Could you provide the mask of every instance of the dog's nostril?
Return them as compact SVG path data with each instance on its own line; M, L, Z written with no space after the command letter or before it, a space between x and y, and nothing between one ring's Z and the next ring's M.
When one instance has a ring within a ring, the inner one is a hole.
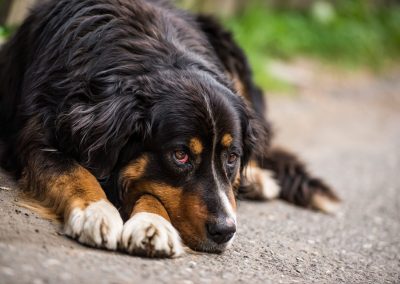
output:
M232 238L236 231L236 226L234 221L229 219L224 222L219 221L215 222L211 222L206 224L207 231L208 233L208 237L216 243L219 244L225 243L229 241Z

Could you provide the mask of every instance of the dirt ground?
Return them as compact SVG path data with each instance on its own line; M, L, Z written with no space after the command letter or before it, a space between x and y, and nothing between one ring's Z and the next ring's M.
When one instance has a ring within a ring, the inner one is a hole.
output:
M269 106L277 135L277 143L299 152L313 172L326 179L337 191L344 201L340 210L336 216L330 216L297 208L281 201L274 201L267 203L241 202L239 206L238 233L234 246L222 255L204 254L187 254L181 258L170 260L152 260L84 247L63 236L59 225L42 219L35 214L14 204L17 197L17 186L4 173L0 173L0 186L9 187L0 189L0 283L235 283L400 283L400 81L400 70L395 70L383 75L372 75L365 72L354 74L329 70L303 63L285 70L304 77L297 82L298 94L281 96L270 95Z

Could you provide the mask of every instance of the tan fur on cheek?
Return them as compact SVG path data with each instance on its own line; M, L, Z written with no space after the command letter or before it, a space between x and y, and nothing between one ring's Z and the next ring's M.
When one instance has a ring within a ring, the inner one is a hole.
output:
M183 240L189 247L194 248L199 247L199 243L203 242L207 237L206 228L205 224L209 219L209 213L207 208L199 196L192 193L182 195L181 199L181 203L179 207L174 209L170 214L172 221L174 225L179 231Z
M125 194L124 194L122 207L124 216L129 217L135 208L133 207L137 205L135 205L142 196L149 195L156 197L162 202L163 206L168 210L168 208L176 208L180 203L182 189L173 187L160 183L137 179L139 180L123 180Z
M198 138L191 138L189 146L190 146L190 150L196 155L197 155L201 154L203 150L203 146L201 142Z
M128 215L138 212L144 212L157 213L162 216L167 215L173 225L179 232L185 244L191 247L197 247L206 237L205 224L209 216L208 211L206 207L198 196L192 193L184 193L183 189L174 187L161 183L149 181L141 181L131 184L134 186L129 189L128 193L124 201L124 211L129 212ZM166 208L164 213L162 208ZM154 202L155 199L159 202Z
M229 147L231 144L233 140L232 136L229 134L224 134L221 140L221 144L225 147Z

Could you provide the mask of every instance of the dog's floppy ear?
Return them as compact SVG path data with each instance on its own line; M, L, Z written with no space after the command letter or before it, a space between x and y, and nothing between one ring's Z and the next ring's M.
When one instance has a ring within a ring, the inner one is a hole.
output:
M97 102L92 104L81 101L72 105L68 110L59 115L56 126L57 135L57 139L60 144L63 151L67 151L74 155L81 164L90 170L99 179L107 177L111 172L118 161L120 152L131 137L136 137L143 142L150 134L149 116L150 106L150 97L140 90L131 88L130 90L117 85L115 90L108 90L113 94L102 98Z
M242 157L241 170L247 165L251 158L261 153L265 153L266 149L268 148L270 143L271 131L270 126L251 109L247 105L242 99L238 107L237 107L239 112L242 132L242 137L243 153Z

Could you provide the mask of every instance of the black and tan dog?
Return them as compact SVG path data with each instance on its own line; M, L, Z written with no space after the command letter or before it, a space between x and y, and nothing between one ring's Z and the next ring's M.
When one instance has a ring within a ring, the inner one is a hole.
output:
M334 193L320 180L309 176L303 165L292 154L268 147L271 134L266 118L264 98L252 81L250 69L243 53L226 31L211 18L189 14L173 7L166 1L148 0L53 0L36 7L11 40L2 47L0 54L0 136L6 146L2 160L3 167L15 173L23 190L62 218L66 234L85 244L112 250L119 248L129 253L157 257L182 255L184 244L197 251L220 252L230 246L236 231L236 197L267 200L278 197L301 206L330 211L338 201Z

